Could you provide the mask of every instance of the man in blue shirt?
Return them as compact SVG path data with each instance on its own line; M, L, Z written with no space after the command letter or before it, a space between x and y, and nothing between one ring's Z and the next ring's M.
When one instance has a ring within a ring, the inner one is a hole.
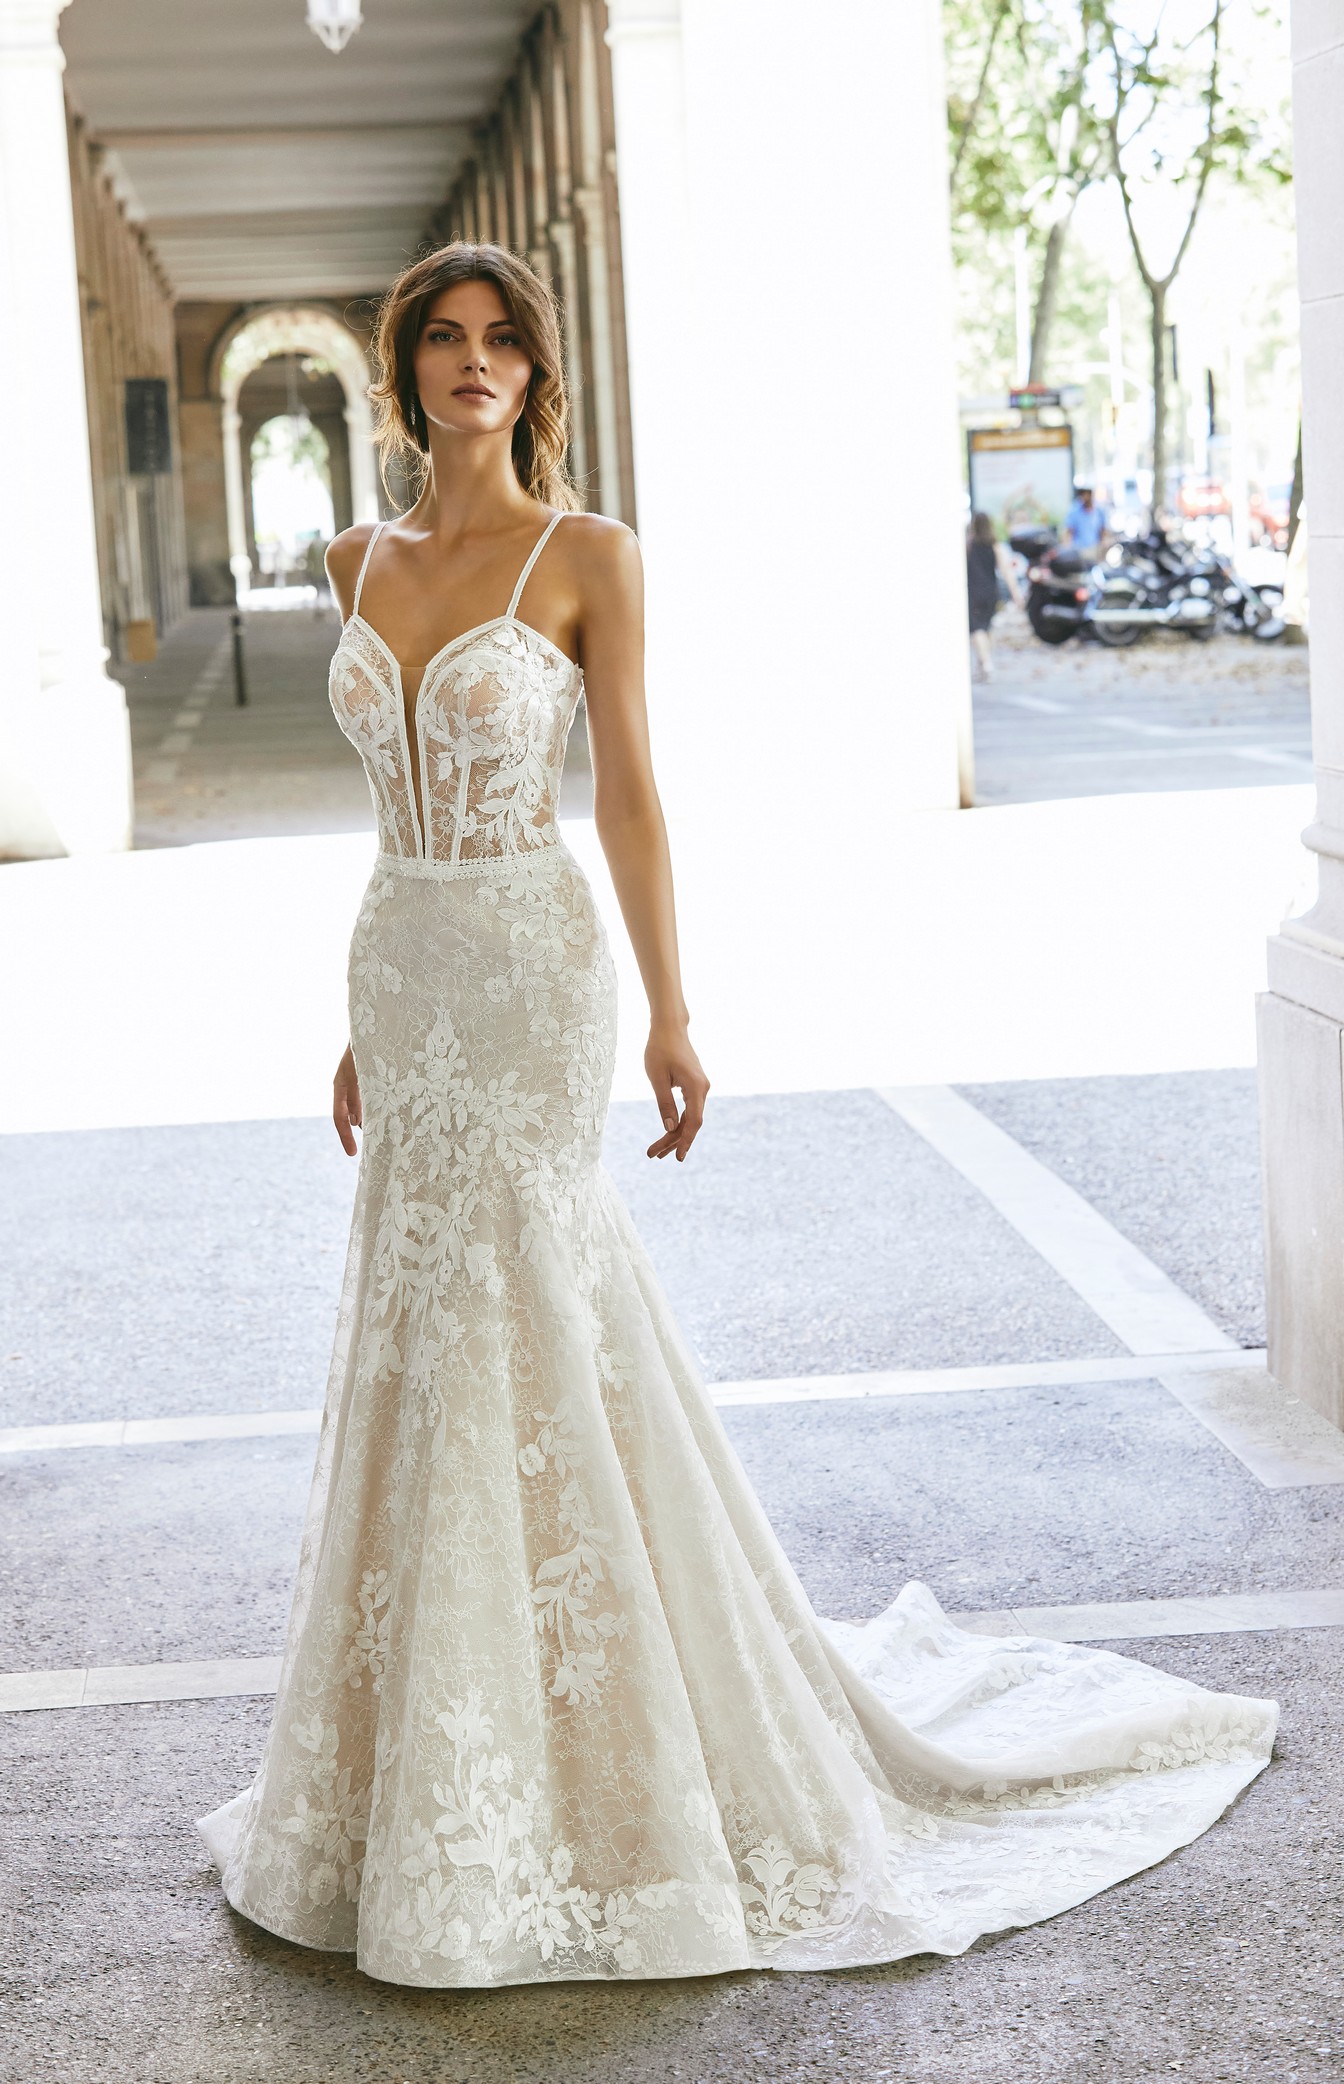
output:
M1063 541L1084 553L1101 551L1107 532L1107 518L1103 509L1096 505L1092 488L1085 485L1076 485L1074 498L1065 518Z

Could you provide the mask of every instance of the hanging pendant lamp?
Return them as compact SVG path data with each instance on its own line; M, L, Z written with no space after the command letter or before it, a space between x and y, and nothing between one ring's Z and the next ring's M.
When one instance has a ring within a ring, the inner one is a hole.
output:
M330 51L339 53L345 47L362 24L360 0L307 0L307 24Z

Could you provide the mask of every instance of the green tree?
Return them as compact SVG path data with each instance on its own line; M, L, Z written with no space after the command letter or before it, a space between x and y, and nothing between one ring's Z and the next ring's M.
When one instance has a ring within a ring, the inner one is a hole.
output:
M1278 183L1292 179L1287 141L1266 110L1258 108L1252 84L1231 74L1226 41L1232 0L1189 0L1171 10L1161 5L1143 28L1132 0L1086 0L1097 9L1104 44L1097 86L1110 144L1111 170L1118 184L1134 260L1149 301L1153 400L1153 516L1165 500L1167 469L1167 301L1188 249L1215 170L1243 184L1263 175ZM1265 14L1252 0L1251 13ZM1145 202L1151 222L1144 229Z
M1091 0L945 0L953 227L963 260L976 233L1025 229L1040 253L1031 327L1029 381L1046 380L1068 231L1079 196L1091 182L1109 171L1109 138L1092 105L1089 86L1096 41Z

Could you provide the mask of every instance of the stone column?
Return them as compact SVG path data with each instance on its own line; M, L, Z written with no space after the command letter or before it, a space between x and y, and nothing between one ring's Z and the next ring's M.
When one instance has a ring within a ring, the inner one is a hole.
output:
M1294 120L1304 407L1304 455L1311 561L1310 612L1312 722L1318 796L1315 820L1303 835L1319 862L1319 900L1310 912L1285 924L1269 945L1268 990L1259 1003L1260 1085L1265 1194L1270 1371L1292 1393L1344 1425L1344 245L1338 229L1344 210L1344 19L1335 0L1293 0Z
M0 453L0 561L6 605L6 668L0 679L0 858L118 850L130 845L132 818L130 742L124 692L106 673L67 136L57 24L64 0L0 0L0 393L6 401L6 438Z
M749 819L761 860L826 862L905 811L956 807L968 788L969 698L940 23L937 0L855 0L820 17L809 0L609 0L639 530L649 572L649 681L660 781L670 813L726 831Z

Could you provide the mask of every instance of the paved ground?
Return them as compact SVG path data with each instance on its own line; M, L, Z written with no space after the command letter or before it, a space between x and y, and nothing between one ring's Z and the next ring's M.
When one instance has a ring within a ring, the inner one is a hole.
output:
M995 681L975 689L976 794L982 804L1166 789L1243 787L1271 780L1311 779L1308 653L1304 646L1266 645L1227 632L1204 644L1164 631L1120 653L1094 643L1047 647L1034 638L1024 619L1010 610L995 618Z
M458 2084L624 2084L627 2079L878 2084L1116 2084L1174 2076L1325 2084L1344 2073L1337 1993L1340 1630L1288 1629L1121 1645L1203 1682L1283 1699L1285 1732L1275 1764L1223 1823L1191 1849L1050 1925L980 1943L967 1957L844 1974L442 1997L390 1988L255 1931L225 1908L190 1821L247 1780L259 1752L270 1701L252 1697L0 1715L11 2004L6 2075L23 2084ZM724 1422L820 1609L863 1617L918 1575L954 1610L1344 1583L1344 1484L1269 1491L1154 1381L727 1408ZM0 1423L305 1406L319 1398L353 1172L321 1124L301 1122L9 1138L0 1252L24 1278L0 1335ZM719 1102L693 1165L675 1173L643 1162L644 1110L614 1109L608 1157L709 1373L717 1379L1113 1354L1118 1344L1081 1298L875 1095L859 1092ZM24 1454L5 1471L4 1567L12 1590L0 1650L4 1670L270 1653L279 1647L313 1443L302 1437ZM1246 1074L991 1086L967 1095L1094 1201L1241 1341L1259 1336L1254 1108Z

